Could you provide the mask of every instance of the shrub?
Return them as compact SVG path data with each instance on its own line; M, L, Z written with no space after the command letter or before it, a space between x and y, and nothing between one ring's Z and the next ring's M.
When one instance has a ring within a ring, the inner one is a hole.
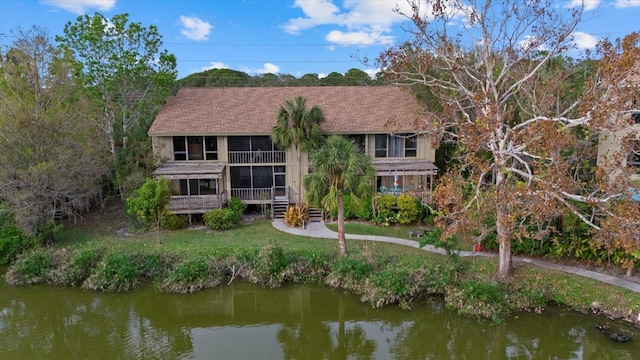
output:
M203 217L204 223L209 227L214 230L227 230L236 227L240 221L240 217L234 211L229 208L225 208L223 209L214 209L204 214Z
M397 197L398 215L398 220L400 224L409 224L417 222L420 218L420 214L421 210L420 202L412 196L408 194L402 194Z
M284 251L282 247L275 245L268 245L260 250L252 265L248 280L255 283L271 287L276 287L282 285L286 280L285 269L291 264L291 260Z
M178 215L170 213L164 215L161 219L161 228L168 230L176 230L186 228L188 225L188 217L184 215Z
M133 262L138 270L138 278L142 278L152 280L162 276L167 273L172 266L177 260L172 255L158 253L138 252L130 256L131 261Z
M284 215L284 223L290 227L294 228L297 227L301 227L304 221L308 221L307 207L306 204L299 204L295 205L290 205Z
M219 285L224 274L219 267L215 266L215 262L213 258L197 257L186 260L176 265L172 270L159 285L160 290L177 293L192 293L204 289L214 287Z
M235 197L231 197L228 203L228 208L235 212L240 218L241 218L244 213L246 209L246 204L240 200L241 199Z
M403 308L407 309L418 299L426 296L427 283L425 280L426 271L423 269L413 269L391 266L382 270L372 273L370 277L370 284L361 298L375 307L379 307L394 303L398 303Z
M66 284L73 286L80 286L90 275L92 271L100 261L103 255L101 251L84 249L73 254L69 264L64 272L66 277Z
M5 265L11 263L18 255L34 246L37 242L37 240L33 238L29 238L25 233L13 224L12 218L8 215L0 216L0 265Z
M373 269L372 265L364 259L361 259L350 257L346 258L341 258L337 260L333 266L332 272L340 275L353 277L358 280L364 279L370 274Z
M458 313L462 315L486 319L490 319L496 323L510 313L510 308L507 299L507 295L499 284L489 281L477 279L467 279L459 283L458 286L448 286L445 298L445 304L448 308L457 309Z
M442 237L442 229L436 226L432 231L428 232L421 238L420 245L422 247L426 244L432 245L438 248L443 248L448 256L454 256L456 255L454 251L459 249L459 240L456 234L448 237L444 239Z
M382 195L377 198L378 209L378 213L377 211L379 217L386 218L391 217L395 215L394 207L396 206L396 198L392 195Z
M11 285L28 285L44 283L48 282L49 278L48 275L49 271L53 266L49 251L44 248L39 248L24 254L17 258L17 259L6 275L7 282Z
M147 228L157 228L160 224L161 219L168 211L168 206L171 194L170 187L170 181L162 178L158 179L154 179L148 178L142 186L135 191L134 196L128 197L125 204L127 213L138 221L139 223Z
M83 288L91 290L100 290L110 292L121 292L134 289L137 285L138 269L134 262L125 254L120 252L114 252L105 255L97 265L92 273L83 284Z
M362 200L362 201L358 209L354 209L354 216L359 219L367 221L372 220L373 216L373 206L372 199L373 198L369 197L367 198Z
M344 219L346 220L355 218L358 211L362 208L362 204L352 200L352 195L349 193L345 193L343 196L343 201ZM330 215L332 219L336 219L338 212L337 208L331 209Z

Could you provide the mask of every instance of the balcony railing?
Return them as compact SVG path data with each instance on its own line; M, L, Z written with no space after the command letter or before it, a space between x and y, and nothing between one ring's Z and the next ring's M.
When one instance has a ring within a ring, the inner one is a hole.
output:
M169 206L169 210L177 212L191 210L206 210L220 208L226 201L226 193L222 192L221 194L213 195L183 195L171 196Z
M286 156L284 151L228 151L228 159L230 164L249 164L280 163L286 163Z
M239 199L245 201L257 201L270 202L272 198L272 188L231 188L231 196Z

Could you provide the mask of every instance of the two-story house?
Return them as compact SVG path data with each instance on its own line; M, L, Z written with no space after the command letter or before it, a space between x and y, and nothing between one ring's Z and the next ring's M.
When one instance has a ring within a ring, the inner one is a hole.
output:
M429 193L438 170L434 164L435 152L427 135L416 136L414 130L421 117L421 108L411 93L399 87L388 86L376 87L328 87L281 87L181 88L162 108L149 130L158 167L154 174L171 180L172 195L170 209L176 214L196 214L220 207L231 197L236 197L248 204L273 204L277 200L288 203L297 200L297 158L294 149L280 149L272 143L270 136L280 107L288 100L300 96L305 98L309 107L316 105L322 109L325 119L321 126L324 133L344 135L355 141L371 158L377 173L376 188L381 191ZM309 172L308 155L303 153L303 175Z

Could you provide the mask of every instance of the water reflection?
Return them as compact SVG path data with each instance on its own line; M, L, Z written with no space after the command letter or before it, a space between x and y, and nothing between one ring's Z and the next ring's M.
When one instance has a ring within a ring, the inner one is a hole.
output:
M424 304L411 311L404 311L395 307L375 309L359 303L357 298L334 292L324 287L301 285L289 286L279 289L265 289L245 283L236 284L190 295L166 295L147 289L125 294L108 294L50 287L34 287L16 288L0 285L0 359L235 359L545 359L640 359L640 339L626 344L614 343L597 331L594 326L604 320L559 310L551 310L542 315L522 314L499 325L488 324L461 317L442 308L442 304Z

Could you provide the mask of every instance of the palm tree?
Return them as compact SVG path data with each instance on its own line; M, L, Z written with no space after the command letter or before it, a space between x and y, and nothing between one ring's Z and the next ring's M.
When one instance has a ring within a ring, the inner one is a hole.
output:
M326 143L318 150L310 154L312 172L304 178L304 183L307 201L313 206L321 206L328 211L337 210L338 216L338 240L341 255L347 255L344 231L344 193L350 193L352 201L358 203L364 198L372 196L374 191L373 183L375 176L375 172L368 156L360 151L359 147L353 142L341 136L333 135L327 139Z
M298 164L297 202L300 203L302 186L302 162L301 157L302 151L311 151L318 148L322 143L323 139L320 124L324 120L324 116L320 107L314 106L308 111L306 107L306 98L299 96L292 100L286 100L284 106L281 106L278 113L277 124L273 127L271 136L274 144L284 150L294 148L296 152Z

